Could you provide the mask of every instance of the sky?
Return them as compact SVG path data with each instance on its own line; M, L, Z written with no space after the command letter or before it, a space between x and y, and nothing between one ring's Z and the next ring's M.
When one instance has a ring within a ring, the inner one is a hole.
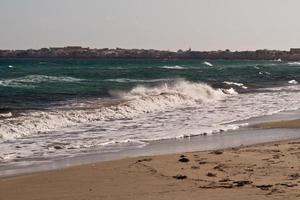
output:
M193 50L222 50L226 49L238 50L273 49L287 50L292 47L300 47L300 11L300 0L0 0L0 49L23 49L49 47L58 47L72 45L95 48L134 48L155 49L174 50L191 48Z

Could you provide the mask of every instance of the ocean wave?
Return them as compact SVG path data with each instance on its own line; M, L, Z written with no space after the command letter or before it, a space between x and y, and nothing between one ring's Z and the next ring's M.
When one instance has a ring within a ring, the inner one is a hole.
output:
M0 113L0 118L7 118L12 117L12 113L10 112L6 113Z
M194 83L180 80L171 84L166 83L156 87L137 86L128 92L122 92L112 91L111 93L122 100L119 104L111 106L101 106L97 108L88 109L88 107L84 109L55 109L52 111L35 111L13 118L1 120L0 135L4 140L27 136L34 134L60 130L62 128L77 126L87 123L109 120L130 119L142 114L164 111L168 109L172 109L185 106L201 104L219 100L232 93L232 89L228 90L214 89L208 85L203 83Z
M151 99L151 103L155 98L156 102L161 102L161 100L166 99L173 103L179 101L183 103L188 101L197 102L203 102L220 98L224 94L222 90L218 90L214 89L208 85L203 83L194 83L182 80L178 80L173 83L165 83L159 86L155 87L136 86L129 92L112 92L110 93L122 99L131 100L142 100L146 99L147 100Z
M271 73L266 71L261 71L260 70L259 75L269 75L267 76L271 75Z
M244 89L245 89L249 88L247 87L242 83L238 83L234 82L225 81L222 83L229 85L233 85L238 86Z
M160 68L169 69L185 69L185 68L181 66L176 65L174 66L163 66Z
M288 62L287 64L291 66L299 66L300 64L300 62Z
M239 93L237 92L236 91L234 88L230 88L228 89L222 89L222 90L225 94L236 95Z
M212 66L214 65L209 62L206 61L202 63L206 64L205 65L213 67Z
M12 79L4 79L0 80L0 86L11 87L23 87L25 88L30 87L34 87L33 83L34 84L45 82L77 82L82 81L82 79L74 78L75 77L61 76L55 76L37 75L27 75L29 76L20 77Z
M299 83L295 80L291 80L287 82L290 84L297 84Z
M137 83L152 83L156 82L171 81L171 79L151 79L147 80L143 79L130 79L122 78L119 78L115 79L106 79L103 81L113 82L126 83L130 82Z

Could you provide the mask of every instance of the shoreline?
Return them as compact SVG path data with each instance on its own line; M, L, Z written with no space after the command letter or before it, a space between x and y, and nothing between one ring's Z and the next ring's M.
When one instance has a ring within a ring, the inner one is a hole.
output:
M300 161L300 138L299 129L295 128L295 124L300 123L297 119L255 123L234 133L230 133L201 137L209 140L204 140L203 144L211 139L215 142L218 138L224 142L224 138L231 142L229 146L224 143L222 148L214 148L215 146L205 150L199 150L199 138L188 139L177 141L161 141L161 147L168 146L169 151L160 149L159 144L153 144L152 148L161 154L150 153L151 147L146 151L137 153L133 150L137 155L125 156L109 160L93 158L85 160L77 165L69 159L62 165L52 169L48 167L42 170L30 171L18 174L12 174L0 177L0 199L8 199L13 200L22 199L26 200L37 199L45 200L56 199L68 200L79 199L87 199L91 200L102 199L157 199L176 200L189 198L191 199L200 198L213 200L222 199L226 200L237 199L253 200L260 199L296 199L300 197L300 175L299 171ZM251 143L251 138L261 137L259 143ZM244 138L237 143L232 138ZM194 147L186 151L185 145ZM76 157L81 160L87 157ZM279 133L283 137L278 137Z
M253 127L262 129L266 129L283 128L300 128L300 119L296 119L294 120L286 120L278 121L266 122L254 125Z
M28 176L39 174L64 170L68 170L68 169L92 165L104 163L116 162L126 160L135 160L135 159L139 160L150 157L159 157L170 156L188 154L199 153L203 153L219 151L225 151L241 149L250 148L258 148L261 146L276 145L279 143L292 143L296 142L296 143L300 142L300 134L299 137L291 139L287 139L271 141L264 142L251 144L247 145L242 144L238 146L227 147L223 148L219 148L207 150L203 150L185 151L169 153L161 154L155 154L143 155L128 157L121 157L117 159L113 159L95 160L94 162L90 162L78 164L62 167L52 169L28 172L18 174L4 175L0 176L0 182L2 178L3 179L15 178L19 177ZM81 156L78 158L82 158Z
M294 140L279 141L227 149L210 151L202 151L152 156L146 156L93 163L56 170L9 177L0 177L0 199L36 199L133 199L184 199L188 196L192 199L200 196L204 199L270 199L295 199L300 197L300 176L299 171L300 139L292 139ZM19 188L14 190L11 188Z
M112 161L130 158L135 158L143 156L154 156L167 155L185 152L197 152L213 150L221 150L246 146L256 145L274 142L296 139L300 138L300 135L297 129L288 129L283 132L282 129L258 129L254 128L250 125L249 127L244 127L237 130L206 136L202 135L189 138L185 138L176 140L163 140L151 142L147 145L141 148L136 148L128 149L116 152L110 152L104 153L98 152L83 154L65 158L61 158L35 162L30 161L28 164L26 162L4 163L0 166L0 179L3 177L18 176L26 174L32 174L47 171L59 170L75 166L90 164L106 161Z
M146 146L139 148L134 147L115 152L92 152L79 154L69 157L63 157L55 158L50 160L14 162L2 163L0 166L0 178L5 177L16 176L41 172L46 171L58 170L70 167L107 161L111 161L129 158L134 158L142 156L153 156L179 153L184 152L206 151L233 148L244 146L258 145L273 142L290 140L300 138L299 132L297 128L300 127L300 119L295 118L299 114L300 110L279 113L274 115L255 118L248 120L249 125L246 127L240 127L239 129L211 135L202 135L184 138L180 139L162 140L150 142ZM284 131L281 130L285 127Z

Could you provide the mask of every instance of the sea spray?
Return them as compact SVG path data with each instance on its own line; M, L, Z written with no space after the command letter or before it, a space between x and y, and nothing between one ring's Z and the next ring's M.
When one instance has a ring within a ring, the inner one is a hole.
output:
M163 111L170 108L174 108L184 106L190 106L219 100L226 96L226 94L237 94L231 89L227 91L219 89L215 89L204 83L195 83L183 80L179 80L173 83L165 83L155 87L147 87L142 85L138 85L128 92L111 91L111 95L120 99L120 104L109 106L102 106L91 109L75 109L71 110L67 109L56 109L53 111L36 111L30 112L13 119L2 120L2 125L0 128L0 134L3 139L10 139L52 131L62 128L72 126L78 126L85 123L102 120L113 120L133 118L144 113Z

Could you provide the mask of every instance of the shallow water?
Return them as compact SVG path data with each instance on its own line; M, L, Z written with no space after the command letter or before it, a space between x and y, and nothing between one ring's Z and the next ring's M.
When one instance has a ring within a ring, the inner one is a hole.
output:
M130 146L117 152L94 152L77 154L72 156L67 156L63 158L32 160L31 162L27 160L13 163L12 162L0 165L0 176L7 176L31 173L41 171L53 170L67 167L104 161L115 160L125 158L131 158L141 156L147 156L177 153L222 149L250 145L287 140L296 139L300 139L300 133L299 129L255 129L243 128L236 131L230 131L223 134L218 134L207 136L197 136L190 138L186 138L178 140L163 140L151 142L148 145L141 148L130 147Z

